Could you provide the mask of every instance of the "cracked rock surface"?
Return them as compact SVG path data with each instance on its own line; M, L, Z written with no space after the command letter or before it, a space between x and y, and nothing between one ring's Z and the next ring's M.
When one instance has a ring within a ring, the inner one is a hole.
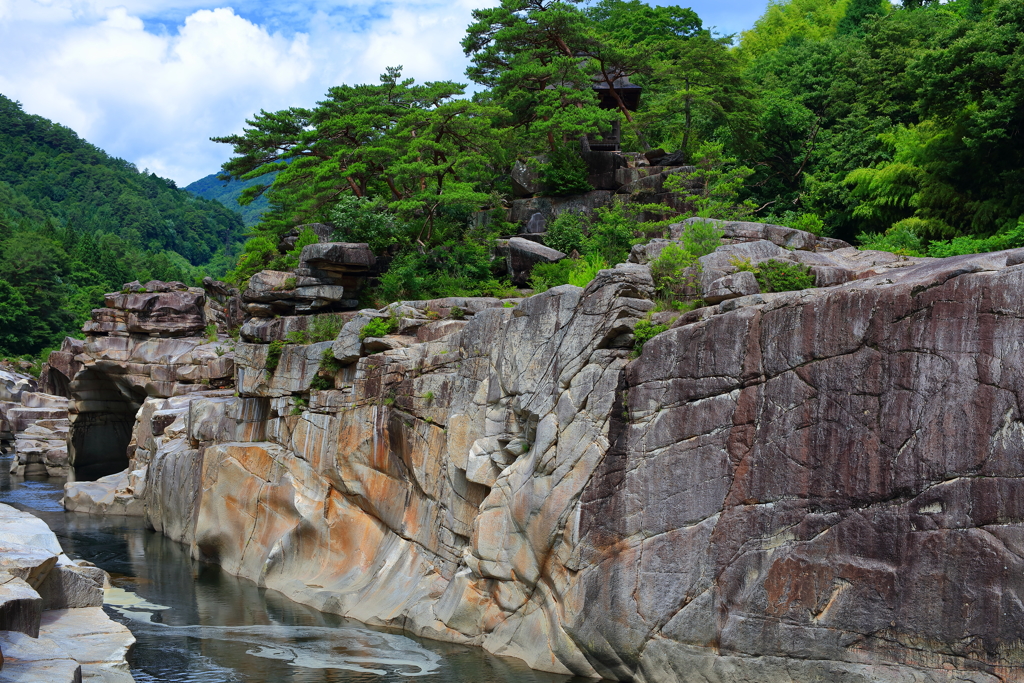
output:
M1024 420L1020 411L1024 387L1024 250L938 260L902 260L817 242L782 257L853 274L826 288L739 296L684 315L631 359L633 325L654 307L649 268L635 262L604 271L585 289L566 285L506 306L464 306L466 321L437 323L403 312L400 332L367 345L355 317L335 343L285 346L274 371L266 370L267 346L236 346L237 394L202 392L146 399L136 417L130 468L108 486L145 514L155 529L190 546L192 554L321 609L432 638L478 645L548 671L648 682L1004 682L1024 680ZM727 252L781 249L766 236L795 245L803 236L736 228ZM329 353L340 364L329 389L310 389Z

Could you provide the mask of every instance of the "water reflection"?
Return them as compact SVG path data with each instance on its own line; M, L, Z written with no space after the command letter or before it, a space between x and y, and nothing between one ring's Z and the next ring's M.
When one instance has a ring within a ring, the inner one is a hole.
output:
M111 573L113 588L108 594L106 610L117 620L127 625L139 641L129 658L135 680L141 683L241 683L271 681L283 683L391 683L402 681L433 683L581 683L590 679L572 678L533 671L518 660L495 657L479 649L428 641L375 629L295 603L281 594L226 574L217 566L193 561L182 546L146 529L141 520L65 513L60 505L62 482L53 479L26 480L8 476L10 456L0 459L0 502L31 511L49 523L69 556L90 561Z

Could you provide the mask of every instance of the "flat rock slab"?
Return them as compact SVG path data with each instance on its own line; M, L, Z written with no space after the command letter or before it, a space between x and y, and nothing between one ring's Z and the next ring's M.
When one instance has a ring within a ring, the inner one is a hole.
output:
M48 638L58 643L68 656L81 665L83 680L107 683L132 683L132 679L125 657L136 641L127 627L110 619L100 606L85 608L47 611L43 615L40 628L40 639ZM0 674L6 672L6 668Z
M53 639L47 637L33 638L19 632L0 631L0 649L3 653L4 661L3 667L0 671L0 683L82 683L82 666L69 656Z

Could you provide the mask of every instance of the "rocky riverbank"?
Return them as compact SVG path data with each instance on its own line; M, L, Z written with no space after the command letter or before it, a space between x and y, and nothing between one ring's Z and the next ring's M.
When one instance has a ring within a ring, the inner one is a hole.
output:
M127 628L108 618L102 607L107 575L100 569L82 561L72 562L62 551L56 537L43 521L25 512L0 503L0 650L2 657L0 680L22 683L80 683L84 680L106 683L129 683L133 680L125 658L135 640Z
M310 316L260 317L245 322L240 341L194 337L206 306L199 295L179 300L176 289L108 299L107 317L118 319L117 304L145 312L160 328L146 335L116 328L88 337L71 385L71 461L87 467L120 443L123 472L66 487L67 509L137 515L202 558L320 609L442 640L474 644L548 671L636 681L1015 681L1024 676L1024 549L1024 421L1019 404L1024 392L1024 250L933 260L857 251L842 243L775 226L730 223L719 251L703 258L696 287L717 304L684 314L633 358L634 326L654 309L649 261L667 241L636 248L630 262L602 272L584 289L567 285L522 300L448 299L349 313L339 335L319 342L293 334L311 329ZM735 260L799 262L810 266L819 288L772 295L736 271ZM379 316L393 318L394 332L378 338L360 332ZM336 249L351 261L358 244Z

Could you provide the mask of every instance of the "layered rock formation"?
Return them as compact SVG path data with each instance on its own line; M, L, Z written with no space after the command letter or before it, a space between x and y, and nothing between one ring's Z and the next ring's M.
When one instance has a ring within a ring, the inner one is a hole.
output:
M36 391L39 383L31 377L2 372L0 376L0 440L3 450L16 452L10 470L15 475L39 475L59 477L66 477L68 473L68 460L67 439L69 428L68 400L64 397L52 395Z
M797 292L752 294L738 276L721 303L685 314L632 358L634 324L653 309L650 269L639 262L604 271L585 289L565 285L507 307L501 301L413 302L351 315L335 342L285 345L277 357L267 342L284 340L288 323L253 325L234 349L236 392L165 391L138 398L129 468L106 482L68 484L68 508L143 514L155 529L190 546L193 554L320 609L524 659L534 668L626 681L1012 681L1024 679L1024 524L1024 417L1024 361L1020 361L1024 250L938 260L903 259L746 224L709 258L699 286L724 288L725 265L738 254L808 263L841 285ZM124 385L113 365L87 359L84 373ZM371 319L393 316L394 332L378 339L361 333ZM86 355L108 352L97 338L86 345ZM431 319L458 307L465 320Z
M104 571L83 561L73 562L62 551L56 537L42 520L6 505L0 505L0 648L4 654L0 680L30 683L80 683L83 679L108 683L129 683L133 680L125 658L135 640L127 628L111 620L102 609L104 590L108 578Z

